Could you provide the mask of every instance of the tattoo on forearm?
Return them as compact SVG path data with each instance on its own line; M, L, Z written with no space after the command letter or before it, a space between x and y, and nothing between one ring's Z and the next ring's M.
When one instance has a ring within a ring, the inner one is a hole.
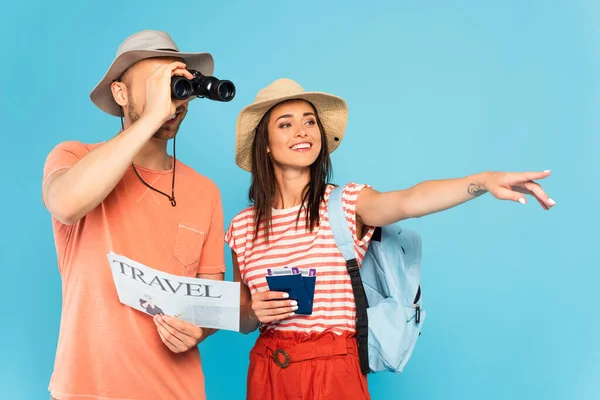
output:
M474 197L478 197L488 192L484 188L477 184L473 183L471 183L468 187L467 192Z

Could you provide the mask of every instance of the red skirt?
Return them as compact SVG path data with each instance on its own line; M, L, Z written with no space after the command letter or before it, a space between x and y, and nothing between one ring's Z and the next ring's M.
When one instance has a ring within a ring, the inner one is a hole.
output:
M311 400L346 399L369 400L367 377L360 372L357 342L351 333L339 336L332 333L320 334L308 334L276 331L262 333L250 353L250 362L247 385L247 400Z

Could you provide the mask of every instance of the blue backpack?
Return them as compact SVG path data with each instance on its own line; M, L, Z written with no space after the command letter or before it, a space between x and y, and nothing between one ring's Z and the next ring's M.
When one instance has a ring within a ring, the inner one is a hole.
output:
M342 187L335 187L330 196L328 202L328 217L336 243L345 259L352 284L356 305L357 322L356 327L360 361L362 373L385 371L402 372L412 353L420 332L426 313L422 307L420 280L421 258L421 238L416 232L400 228L399 223L376 228L361 268L357 264L354 248L354 241L346 219L342 204Z

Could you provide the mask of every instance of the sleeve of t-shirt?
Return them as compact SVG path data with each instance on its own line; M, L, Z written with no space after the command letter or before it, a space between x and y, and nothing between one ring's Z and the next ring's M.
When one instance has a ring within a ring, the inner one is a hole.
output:
M233 231L233 221L231 221L229 226L225 233L224 237L224 241L237 255L237 250L236 243Z
M46 184L47 180L53 175L58 172L69 168L73 166L90 151L83 143L75 141L66 141L59 144L52 149L46 158L44 166L42 187Z
M355 246L355 252L358 247L365 247L370 241L376 227L368 226L365 235L361 238L359 238L356 231L356 207L359 194L364 188L371 187L368 185L364 184L348 183L342 190L342 203L348 225L351 231Z
M210 225L207 236L204 242L198 269L198 274L209 274L224 273L226 269L224 255L224 221L221 196L217 188L217 190L214 208L211 217Z
M89 151L88 147L83 144L83 143L75 141L65 141L54 147L49 153L45 161L43 172L42 187L42 191L50 178L55 174L60 171L68 169L75 165L78 161L86 155Z
M231 249L236 255L237 261L241 273L244 269L245 236L247 229L244 218L242 218L241 214L238 214L231 222L225 234L225 241Z

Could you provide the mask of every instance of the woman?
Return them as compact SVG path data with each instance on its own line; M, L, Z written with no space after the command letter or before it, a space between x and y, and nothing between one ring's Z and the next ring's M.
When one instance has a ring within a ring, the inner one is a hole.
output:
M226 234L226 241L233 250L234 280L242 283L240 331L250 334L260 326L260 334L250 356L247 397L251 399L369 399L367 380L361 373L355 336L355 303L345 261L334 241L326 213L326 202L333 186L328 184L331 168L329 154L338 147L344 135L348 115L345 100L329 94L305 91L294 81L282 78L261 90L253 103L242 110L237 120L236 164L253 175L249 195L253 205L235 216ZM533 195L546 210L555 204L533 180L548 177L550 171L531 173L510 173L486 172L462 178L424 182L405 190L379 193L367 185L351 183L343 188L344 210L354 238L357 261L361 263L375 227L448 209L488 192L498 199L526 202L524 194ZM317 273L312 315L295 315L296 305L286 293L270 291L265 277L267 270L279 267L315 268Z

